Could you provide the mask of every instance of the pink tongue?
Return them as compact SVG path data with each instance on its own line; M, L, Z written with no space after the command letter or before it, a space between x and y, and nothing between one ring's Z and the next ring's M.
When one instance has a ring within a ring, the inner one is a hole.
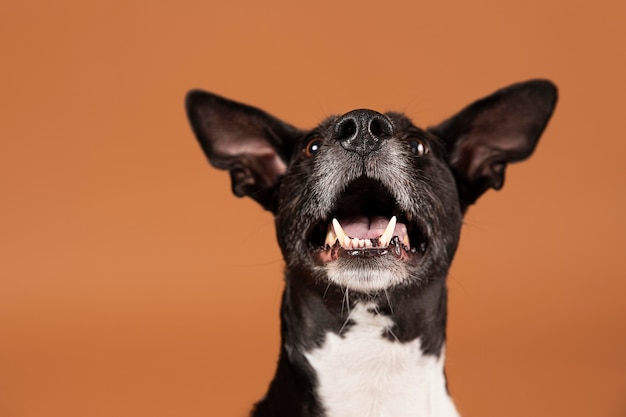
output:
M389 222L389 218L378 216L369 217L365 216L355 216L347 218L339 219L340 224L345 232L349 237L363 239L374 239L380 237L383 233ZM393 235L402 238L406 235L406 226L401 223L397 223Z

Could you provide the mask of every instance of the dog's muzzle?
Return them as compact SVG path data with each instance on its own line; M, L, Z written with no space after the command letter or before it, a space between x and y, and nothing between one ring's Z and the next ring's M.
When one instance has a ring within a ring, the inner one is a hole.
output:
M331 142L337 152L344 152L353 156L352 163L356 165L362 165L360 176L341 187L335 187L334 204L309 232L309 241L312 246L315 260L324 264L343 258L356 261L365 258L392 256L401 261L417 260L426 250L427 242L411 208L400 206L395 192L374 177L381 173L368 172L366 166L382 154L388 152L394 140L394 126L388 116L371 110L359 109L347 113L335 119L331 134ZM398 169L395 175L409 175ZM338 176L337 181L341 181L345 177L345 173ZM387 175L393 175L394 170L384 171ZM386 183L395 183L392 179Z

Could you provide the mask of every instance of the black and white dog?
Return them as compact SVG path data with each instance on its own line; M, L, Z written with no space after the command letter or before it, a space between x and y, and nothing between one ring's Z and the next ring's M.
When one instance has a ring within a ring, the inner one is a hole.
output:
M507 164L530 157L553 111L558 91L550 81L533 80L506 87L472 104L439 125L426 129L417 128L404 114L361 109L330 117L312 130L300 130L256 108L201 91L190 91L186 101L188 116L194 132L213 167L230 171L234 195L251 197L274 214L278 241L286 263L285 286L281 311L282 344L277 370L266 396L255 407L252 416L366 417L458 416L447 390L444 368L447 298L446 277L458 243L465 210L488 188L501 189Z

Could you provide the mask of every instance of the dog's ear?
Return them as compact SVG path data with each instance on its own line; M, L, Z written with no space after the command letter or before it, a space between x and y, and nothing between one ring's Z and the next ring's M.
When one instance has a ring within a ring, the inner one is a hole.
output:
M230 172L233 193L239 197L248 196L260 203L265 209L275 212L277 180L285 171L294 140L302 132L261 110L244 104L238 103L210 93L198 90L192 90L187 94L186 101L187 114L193 130L204 152L213 166Z
M531 80L509 86L473 103L452 117L437 126L427 129L432 133L444 140L448 149L448 162L456 178L462 203L464 208L474 203L478 197L490 188L499 189L503 186L506 164L528 158L534 150L539 138L552 114L557 98L557 88L548 80Z

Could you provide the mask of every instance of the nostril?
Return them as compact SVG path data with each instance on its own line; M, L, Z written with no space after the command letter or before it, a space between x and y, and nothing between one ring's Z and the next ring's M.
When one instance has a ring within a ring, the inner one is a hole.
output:
M334 131L334 135L335 139L341 140L348 139L352 138L356 133L358 128L357 127L357 123L355 119L351 118L347 118L340 121L335 127Z
M390 123L386 120L379 117L374 117L370 122L369 127L369 131L374 137L378 138L387 137L392 135L392 127Z
M337 119L334 125L332 133L333 139L338 140L340 144L345 150L359 154L363 158L380 148L387 139L393 136L393 128L391 120L383 114L367 109L357 109L345 114Z

